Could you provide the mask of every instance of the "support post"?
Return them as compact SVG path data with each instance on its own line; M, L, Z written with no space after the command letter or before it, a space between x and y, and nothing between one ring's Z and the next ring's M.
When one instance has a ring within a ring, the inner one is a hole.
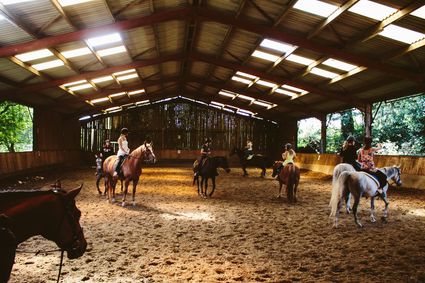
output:
M372 105L371 103L367 103L365 106L364 116L365 132L365 136L370 137L372 136Z
M320 119L321 123L321 133L320 148L320 152L321 154L326 153L326 132L327 128L326 119L326 115L322 115Z

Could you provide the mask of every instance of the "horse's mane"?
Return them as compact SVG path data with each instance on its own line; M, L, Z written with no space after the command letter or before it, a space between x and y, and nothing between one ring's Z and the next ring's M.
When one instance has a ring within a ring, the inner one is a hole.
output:
M141 145L132 151L130 154L132 156L138 157L141 156L143 150L144 151L145 151L147 147L145 144L143 144Z
M65 193L66 191L62 189L58 188L57 188L41 187L43 188L29 189L0 189L0 195L14 195L18 196L23 195L36 195L50 193L56 193L60 192Z

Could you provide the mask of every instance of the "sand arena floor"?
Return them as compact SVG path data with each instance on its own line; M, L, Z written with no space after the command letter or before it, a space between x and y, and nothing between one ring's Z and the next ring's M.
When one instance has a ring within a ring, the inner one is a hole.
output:
M360 206L360 217L365 226L362 230L355 226L352 215L342 215L339 229L331 229L328 206L331 184L330 177L311 172L302 172L297 205L289 205L285 199L275 199L279 185L270 176L270 169L266 179L259 178L259 170L249 170L250 176L243 179L240 169L234 169L230 174L220 171L216 191L211 199L200 199L191 183L192 174L189 167L154 167L144 169L136 196L137 205L124 207L106 202L105 196L98 196L93 169L84 168L49 175L30 186L52 183L55 178L62 176L62 186L70 189L84 182L82 193L77 197L77 205L82 212L81 220L89 248L81 258L74 260L65 259L61 282L336 282L425 282L425 190L416 190L391 188L389 192L390 214L388 224L369 222L368 200L362 199ZM9 282L55 282L58 270L59 252L51 254L18 254ZM55 248L55 244L40 237L35 237L19 245L22 250L47 250ZM377 215L381 217L383 205L382 201L377 201ZM28 183L17 187L28 187Z

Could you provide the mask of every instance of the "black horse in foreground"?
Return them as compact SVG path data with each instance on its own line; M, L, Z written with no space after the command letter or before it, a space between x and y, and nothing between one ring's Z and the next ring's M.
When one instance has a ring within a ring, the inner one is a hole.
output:
M215 179L218 174L217 169L220 167L224 169L228 174L230 171L230 167L229 169L227 158L220 156L215 157L211 157L206 160L203 165L199 174L195 175L193 181L193 186L197 181L198 193L199 195L205 198L207 197L211 197L214 192L216 186ZM193 169L194 173L198 172L199 161L196 159L193 165ZM208 193L208 179L211 178L212 182L212 190ZM201 182L199 182L199 175L201 178Z
M240 162L243 172L243 176L247 176L248 174L246 170L247 167L251 167L263 169L260 175L261 177L265 177L266 173L266 168L268 168L272 167L274 163L271 159L266 156L259 154L254 154L251 159L247 160L245 157L244 151L238 148L233 148L231 152L230 151L230 156L235 155L236 153L239 158Z

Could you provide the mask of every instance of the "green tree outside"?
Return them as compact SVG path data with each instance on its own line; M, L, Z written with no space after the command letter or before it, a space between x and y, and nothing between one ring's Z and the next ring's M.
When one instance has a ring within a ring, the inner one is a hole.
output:
M0 103L0 152L8 152L33 151L33 109L29 107L6 101Z

